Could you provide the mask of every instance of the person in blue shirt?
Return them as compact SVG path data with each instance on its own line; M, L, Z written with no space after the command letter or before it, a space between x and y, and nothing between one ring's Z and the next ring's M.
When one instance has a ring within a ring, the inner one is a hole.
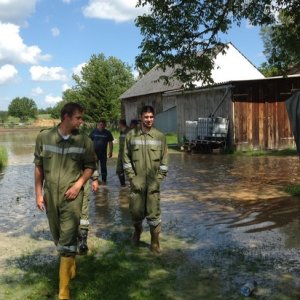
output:
M111 132L110 131L106 129L106 121L104 120L100 120L95 129L91 132L90 137L94 143L95 152L96 152L99 162L99 166L101 175L102 183L106 185L107 179L107 157L111 158L112 157L113 149L113 141L114 139ZM109 152L108 150L109 147Z

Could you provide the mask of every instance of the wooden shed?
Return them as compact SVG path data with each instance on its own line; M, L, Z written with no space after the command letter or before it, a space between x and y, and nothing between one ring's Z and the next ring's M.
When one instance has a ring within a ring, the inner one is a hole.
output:
M229 119L228 144L238 149L282 149L295 147L294 139L285 105L285 100L292 95L292 93L300 89L300 75L286 78L281 77L255 80L232 81L226 83L204 88L200 88L189 91L165 92L163 95L163 107L175 106L177 115L177 132L179 141L182 141L185 134L185 120L196 120L200 117L208 117L212 115Z
M138 117L138 113L143 105L152 105L156 112L155 126L164 132L176 132L180 143L184 141L186 121L192 121L202 117L206 118L212 115L229 119L228 139L227 144L238 149L279 149L295 147L293 136L284 101L295 91L300 89L300 73L286 77L265 78L246 57L241 54L231 43L225 55L221 53L216 57L215 68L212 73L215 85L203 87L200 82L198 87L192 90L185 90L181 82L174 80L168 85L157 79L161 76L168 76L172 74L172 70L168 69L164 72L155 67L120 97L127 122Z

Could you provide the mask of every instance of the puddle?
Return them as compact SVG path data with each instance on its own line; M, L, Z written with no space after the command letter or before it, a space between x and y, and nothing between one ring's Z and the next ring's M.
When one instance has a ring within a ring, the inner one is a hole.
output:
M258 295L263 299L270 296L274 290L292 300L299 288L300 262L300 198L290 196L281 191L280 186L299 183L300 165L298 157L240 157L216 155L193 155L180 153L170 155L169 174L161 189L162 226L161 243L165 254L173 258L176 251L181 251L191 264L201 264L215 269L226 282L222 288L225 293L236 289L251 277L255 277L259 284ZM35 209L33 173L33 156L34 140L37 132L1 134L0 143L8 148L9 156L9 165L0 178L0 233L9 241L10 236L15 238L27 235L35 239L48 239L46 217ZM108 186L100 188L99 193L90 196L90 211L91 235L105 239L116 239L125 240L131 237L131 225L128 204L128 188L121 189L115 172L116 158L108 160ZM142 241L149 243L150 236L145 223ZM290 285L289 291L285 291L284 284ZM229 299L239 299L238 293Z

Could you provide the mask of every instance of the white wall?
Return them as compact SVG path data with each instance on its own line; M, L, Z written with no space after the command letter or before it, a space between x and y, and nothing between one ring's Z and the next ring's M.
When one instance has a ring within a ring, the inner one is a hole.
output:
M266 77L257 70L255 66L250 63L233 45L229 43L228 46L229 46L226 50L226 54L219 53L215 60L215 66L212 72L212 77L215 83L219 83L237 80L261 79ZM195 82L196 86L202 86L202 81Z

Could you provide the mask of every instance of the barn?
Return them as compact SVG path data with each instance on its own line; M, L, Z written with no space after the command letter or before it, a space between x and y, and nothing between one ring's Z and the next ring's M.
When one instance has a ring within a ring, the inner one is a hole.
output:
M183 142L185 134L185 124L187 120L196 120L200 117L218 116L229 119L228 145L237 149L281 149L295 147L293 136L284 101L294 92L300 89L300 75L291 75L284 77L265 78L247 58L235 47L230 43L225 54L219 53L216 58L212 76L215 83L211 86L203 86L201 82L196 83L197 87L192 90L185 90L181 82L174 80L168 85L157 79L162 75L167 76L173 73L171 69L162 72L159 68L154 68L121 96L122 105L124 109L126 120L137 118L140 108L146 104L152 105L156 112L156 119L155 126L166 133L173 132L177 133L179 143Z

